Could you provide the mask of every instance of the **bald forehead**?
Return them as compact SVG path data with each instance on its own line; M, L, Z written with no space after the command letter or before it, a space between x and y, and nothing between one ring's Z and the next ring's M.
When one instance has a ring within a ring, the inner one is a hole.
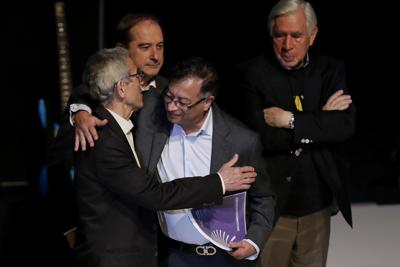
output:
M131 41L148 42L162 42L163 40L163 34L160 25L156 22L152 20L145 20L138 23L134 26L132 27L130 31L131 37Z

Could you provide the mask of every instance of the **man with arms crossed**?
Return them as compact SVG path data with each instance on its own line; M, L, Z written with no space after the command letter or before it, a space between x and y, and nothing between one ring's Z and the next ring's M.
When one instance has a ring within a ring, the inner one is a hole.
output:
M331 214L340 210L347 222L351 225L352 221L350 202L347 194L346 183L331 150L353 135L355 128L355 109L347 89L343 62L332 57L312 53L308 50L313 44L318 32L316 15L310 3L302 0L279 0L271 10L268 19L268 28L273 49L240 65L238 77L244 82L238 93L238 101L246 106L238 113L248 125L260 134L263 142L265 158L268 164L274 190L277 194L277 203L279 218L263 252L262 260L265 267L325 267L329 243Z

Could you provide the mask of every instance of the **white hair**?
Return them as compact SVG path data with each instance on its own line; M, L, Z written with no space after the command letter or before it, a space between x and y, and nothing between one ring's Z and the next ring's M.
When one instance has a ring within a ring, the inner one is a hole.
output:
M120 47L116 47L109 49L102 49L90 57L85 68L83 77L84 83L88 86L90 94L96 99L103 102L112 98L115 84L119 81L129 76L130 72L129 66L127 65L126 60L129 55L127 49Z
M317 18L314 10L310 3L303 0L279 0L271 10L268 17L268 27L270 36L273 36L273 30L275 22L276 17L284 15L298 11L303 9L305 16L306 20L307 32L310 36L312 31L317 24Z

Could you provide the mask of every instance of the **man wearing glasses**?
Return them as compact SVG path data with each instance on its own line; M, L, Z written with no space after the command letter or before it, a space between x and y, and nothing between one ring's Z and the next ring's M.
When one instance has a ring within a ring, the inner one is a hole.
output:
M151 14L143 13L136 13L124 16L117 25L116 36L117 36L116 45L125 48L129 51L129 55L138 67L144 74L144 84L142 85L143 91L149 91L144 95L145 99L158 94L165 88L167 83L166 79L158 74L164 62L164 37L162 27L158 18ZM93 101L87 95L87 90L84 88L78 88L71 97L69 104L71 102L70 111L74 113L75 129L75 152L80 148L84 151L88 146L92 148L98 137L95 126L104 126L106 122L90 115L91 110L89 106L93 106Z
M70 247L74 247L74 238L75 240L74 228L76 224L76 210L73 199L73 185L70 178L70 171L73 163L72 154L72 148L75 140L75 151L80 147L83 151L88 147L93 147L95 142L98 138L96 127L105 125L108 120L102 120L90 114L92 110L98 103L90 97L89 90L85 85L80 85L72 91L69 101L69 111L66 113L72 115L69 119L65 119L61 126L49 152L49 164L50 181L56 181L63 184L55 187L60 188L55 195L58 209L55 211L62 210L58 215L60 227L67 239ZM127 48L130 57L136 65L144 74L144 82L141 87L146 92L143 96L145 102L151 102L155 95L159 95L166 86L167 82L166 79L158 74L164 62L164 38L161 24L158 18L151 14L141 13L136 13L132 14L128 14L121 19L117 26L116 33L116 46ZM145 124L145 122L141 122L139 115L135 119L135 123L140 124ZM70 127L72 122L75 127Z
M90 58L85 69L84 81L91 94L100 104L93 111L98 118L108 120L108 124L98 130L99 140L93 148L76 153L75 167L76 173L76 190L78 209L78 223L76 233L76 249L78 266L105 266L109 267L140 266L152 267L157 266L157 239L153 227L154 213L150 210L182 208L193 206L206 206L222 201L222 195L227 191L245 190L249 188L256 175L252 167L230 167L235 163L235 159L225 165L216 173L202 177L180 179L167 183L160 183L155 179L147 175L137 155L132 134L133 124L129 117L143 107L142 91L140 86L143 76L129 57L126 48L102 49Z
M257 180L247 194L247 235L245 239L230 243L233 250L227 253L215 247L197 231L189 219L186 210L172 210L158 213L163 233L168 236L168 266L261 266L258 257L271 230L274 217L274 198L269 187L269 180L261 153L262 147L257 135L219 109L214 103L215 97L219 86L216 71L208 62L201 58L190 58L179 63L172 68L169 86L163 94L158 106L146 105L140 114L149 122L146 127L140 126L136 133L136 140L145 165L149 174L158 176L163 182L173 181L177 177L183 177L202 176L214 172L220 164L230 159L234 153L239 155L238 165L249 165L254 166L257 172ZM211 253L198 253L202 248L211 248Z

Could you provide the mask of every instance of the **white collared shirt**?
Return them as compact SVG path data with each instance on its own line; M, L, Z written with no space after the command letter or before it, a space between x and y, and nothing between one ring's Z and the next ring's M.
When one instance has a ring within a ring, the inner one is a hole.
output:
M204 176L210 173L212 149L212 141L213 127L212 110L210 109L205 120L199 131L186 135L182 127L176 124L174 124L168 140L165 145L157 166L159 174L163 182L171 181L177 178L183 177ZM165 222L168 230L168 237L185 243L201 245L210 242L204 238L192 224L187 214L188 210L183 209L179 210L164 211Z
M171 181L177 178L199 176L204 176L210 173L212 149L213 123L212 108L210 108L207 117L199 131L186 135L181 126L174 124L168 140L165 145L159 161L157 167L160 177L163 182ZM188 215L189 209L182 209L178 210L163 211L168 236L173 239L184 243L191 244L202 245L210 241L203 237L193 225ZM260 252L259 246L249 239L243 239L248 242L256 249L256 253L246 258L249 260L255 260Z
M156 81L154 78L150 83L145 86L141 86L142 93L143 92L150 90L151 87L157 88Z
M129 118L128 120L124 118L110 109L106 108L114 118L117 122L119 126L120 126L126 137L129 143L136 161L138 166L141 167L137 154L135 150L134 142L132 132L134 126L131 120Z

